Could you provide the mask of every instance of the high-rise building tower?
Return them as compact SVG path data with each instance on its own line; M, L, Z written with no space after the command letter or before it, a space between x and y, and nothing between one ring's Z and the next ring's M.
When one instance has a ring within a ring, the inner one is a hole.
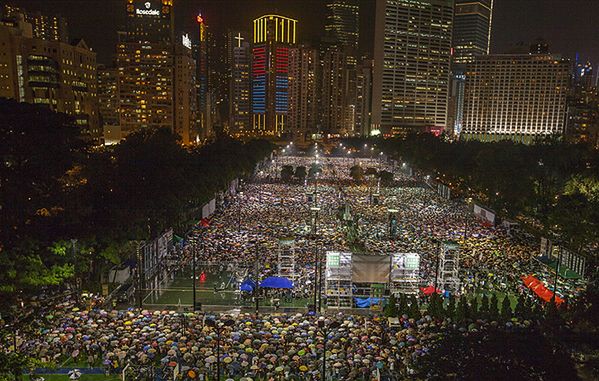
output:
M126 22L127 42L133 42L172 43L174 39L174 23L173 0L126 0L127 4L126 8L127 16Z
M463 122L463 108L465 77L465 65L473 61L476 56L489 54L492 24L494 0L456 0L455 4L452 47L452 60L449 97L448 118L447 128L455 135L459 136Z
M453 62L457 64L465 64L473 61L475 56L484 55L489 54L492 24L494 0L455 0L455 9L453 31Z
M370 134L372 106L372 86L373 64L373 59L363 59L362 63L358 66L356 82L356 116L355 120L356 128L356 132L362 136L369 136Z
M535 136L545 136L563 133L566 113L566 99L570 76L570 62L557 55L541 54L500 54L476 57L473 63L469 64L466 72L463 129L461 136L465 139L495 140L511 139L523 142L531 142Z
M188 145L196 142L199 138L199 132L196 128L197 102L196 89L195 85L196 81L196 63L192 55L192 43L188 33L181 36L181 43L174 44L174 97L173 102L175 107L174 114L174 124L173 129L175 133L179 135L182 144Z
M289 99L289 107L288 130L295 141L304 141L309 132L315 132L317 112L317 87L318 51L308 46L300 46L290 49L289 68L289 86L290 90Z
M187 144L194 140L195 122L194 114L195 102L189 99L193 94L194 75L188 71L193 70L191 55L191 42L188 35L174 38L174 15L173 0L125 0L127 21L125 32L119 34L116 63L118 74L120 137L124 138L130 133L143 128L168 128L180 135L183 143ZM113 125L110 129L112 141L117 138L117 132Z
M115 67L107 67L103 65L99 65L97 74L98 82L98 87L99 113L100 125L103 131L103 138L105 146L119 143L121 139L120 120L120 115L119 111L120 103L119 78L119 70Z
M83 40L77 40L69 44L54 40L47 40L33 37L31 24L24 20L21 14L16 22L0 22L0 97L14 99L20 102L44 105L53 111L65 113L72 116L75 124L85 136L97 141L101 137L98 114L96 53L91 50Z
M252 118L253 134L260 136L280 136L286 132L286 126L289 108L289 49L295 45L297 40L297 20L278 15L265 15L253 21L252 77Z
M323 132L347 136L355 134L355 127L357 61L359 36L359 3L354 0L330 0L327 4L327 14L325 28L325 34L322 40L320 56L321 61L320 92L320 116L321 128Z
M328 38L332 40L336 44L350 48L357 52L359 40L359 5L357 0L330 0L327 4L327 15L325 27L325 32Z
M446 127L453 11L453 0L377 0L376 9L373 90L373 124L385 134L405 133L411 130L438 130Z
M228 34L228 65L230 69L229 86L229 123L230 131L233 136L240 137L248 135L251 131L250 116L250 96L251 92L250 77L251 51L250 41L246 32L236 31L238 32L230 31Z
M49 41L57 41L65 43L69 43L68 26L67 21L63 16L43 14L40 12L30 12L24 9L7 4L6 3L2 9L2 19L16 20L19 16L17 15L22 15L25 22L31 24L32 37L37 39Z
M197 104L198 110L197 120L200 133L200 139L204 140L208 138L212 135L212 123L211 98L209 88L209 67L208 44L208 31L205 19L201 13L196 18L198 29L198 42L195 51L196 68L197 72L196 77Z

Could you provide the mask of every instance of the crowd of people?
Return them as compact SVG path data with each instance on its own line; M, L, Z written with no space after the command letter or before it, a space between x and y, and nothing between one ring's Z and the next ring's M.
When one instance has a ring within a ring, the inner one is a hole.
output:
M279 157L257 172L253 179L224 201L226 206L211 218L207 227L197 230L186 251L197 250L197 263L216 264L249 269L241 274L257 273L259 278L278 274L278 251L281 240L293 240L295 268L293 297L305 297L313 292L316 257L330 251L346 252L355 251L357 241L364 254L419 253L421 257L420 277L423 285L431 284L435 274L434 262L443 241L454 241L460 244L460 294L482 289L501 290L506 293L522 291L520 276L532 273L549 284L552 274L532 259L538 251L537 242L514 241L504 228L482 225L462 203L444 199L403 171L379 159L359 159L296 156ZM334 379L355 380L371 380L381 373L410 375L419 356L426 355L432 342L453 325L450 320L437 321L428 316L417 320L403 315L397 327L390 327L384 318L353 313L329 314L322 316L299 314L241 314L211 316L200 313L184 313L169 311L80 309L61 305L37 318L37 329L22 335L18 348L44 361L61 363L66 357L86 361L91 365L102 364L108 373L122 369L127 363L135 367L159 366L172 372L177 365L187 379L206 379L215 375L219 352L222 374L235 380L320 379L326 344L327 374ZM393 172L394 186L380 186L372 176L356 183L349 174L354 165ZM284 165L310 167L317 165L319 174L313 178L294 178L286 182L281 181L280 171ZM347 218L343 214L349 214L357 236L348 240ZM223 325L221 335L206 321L211 319ZM575 284L567 289L566 297L576 296ZM392 235L389 221L393 216L397 225ZM476 323L475 329L486 329L486 323Z

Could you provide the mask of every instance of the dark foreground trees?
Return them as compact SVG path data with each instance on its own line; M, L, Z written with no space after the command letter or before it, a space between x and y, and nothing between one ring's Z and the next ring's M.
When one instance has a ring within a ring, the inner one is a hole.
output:
M181 146L169 130L146 130L130 135L125 141L111 149L100 150L89 147L79 135L78 129L66 115L52 112L45 108L6 100L0 100L0 254L0 311L13 304L19 293L37 290L41 287L60 284L76 275L89 283L89 287L99 286L100 275L105 268L119 262L133 251L127 246L131 240L153 238L167 228L172 227L182 235L192 222L197 220L201 206L221 191L235 178L250 175L258 162L272 151L272 145L265 141L240 142L224 138L204 147L190 150Z
M457 331L452 332L444 336L435 348L426 356L421 357L419 365L419 374L425 378L432 380L541 380L577 380L578 378L573 362L569 355L556 349L545 336L535 331L507 332L503 330L490 328L490 330L464 333Z

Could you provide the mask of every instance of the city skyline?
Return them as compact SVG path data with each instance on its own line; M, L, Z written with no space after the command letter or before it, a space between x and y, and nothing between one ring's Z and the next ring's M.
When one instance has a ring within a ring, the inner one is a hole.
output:
M591 16L599 12L599 2L576 0L566 2L559 0L532 0L523 2L516 0L495 1L491 48L491 53L504 53L515 43L523 42L527 45L542 36L549 44L551 53L559 53L573 61L577 52L584 61L588 60L595 65L599 62L599 46L594 43L596 28ZM180 0L175 3L176 30L194 32L195 16L199 10L206 16L208 25L212 25L216 30L224 32L228 29L249 29L252 19L271 12L283 13L300 21L302 26L298 31L300 42L314 42L320 38L326 19L325 6L327 2L323 0L282 1L262 0L206 0L196 1ZM68 19L71 38L83 38L98 55L98 63L110 64L117 39L116 30L124 29L125 21L121 0L98 1L90 0L57 0L53 1L29 0L19 0L18 5L30 10L46 13L59 13ZM374 36L374 1L360 0L360 51L372 52ZM16 3L9 0L1 3Z

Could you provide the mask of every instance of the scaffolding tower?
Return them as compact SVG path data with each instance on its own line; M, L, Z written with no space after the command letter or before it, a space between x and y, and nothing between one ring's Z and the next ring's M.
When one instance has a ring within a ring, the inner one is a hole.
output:
M278 252L278 276L287 278L295 281L296 274L295 267L295 240L291 238L283 238L279 239Z
M326 257L325 282L325 292L327 300L327 308L351 308L353 304L352 281L352 253L327 252Z
M445 241L440 245L439 262L438 288L453 292L457 292L460 284L459 275L459 244L454 241Z
M394 253L391 258L392 264L390 278L390 287L391 293L397 296L400 294L417 294L420 286L420 255L416 253Z

